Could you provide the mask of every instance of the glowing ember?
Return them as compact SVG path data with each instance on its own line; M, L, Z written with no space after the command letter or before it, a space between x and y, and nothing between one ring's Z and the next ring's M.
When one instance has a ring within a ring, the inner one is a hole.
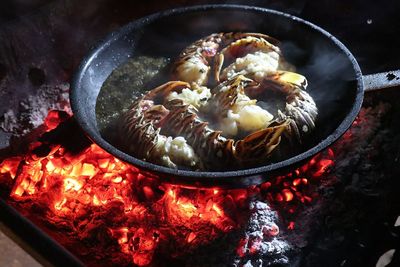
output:
M246 258L257 253L278 253L279 249L266 251L265 241L272 242L283 251L283 245L278 242L279 228L271 218L278 220L276 214L264 202L254 202L255 197L279 207L288 214L285 227L290 230L296 227L291 219L304 203L311 203L314 193L307 187L332 168L334 154L331 148L315 157L307 164L287 175L277 177L259 186L245 189L223 190L219 188L201 189L189 189L176 186L163 184L159 181L141 174L138 169L115 158L93 143L78 153L73 153L61 145L43 141L30 144L30 152L25 155L7 158L0 165L0 184L9 185L10 199L25 209L39 210L43 220L70 233L76 239L90 244L93 249L101 248L104 258L109 259L116 265L132 262L140 266L149 265L154 259L156 254L168 251L169 257L176 258L217 240L234 231L240 232L243 228L248 227L249 234L237 241L236 252L238 257ZM50 112L45 122L46 131L50 132L69 117L64 112ZM263 222L257 225L247 224L255 220ZM79 255L79 248L68 247ZM45 155L36 151L46 151Z

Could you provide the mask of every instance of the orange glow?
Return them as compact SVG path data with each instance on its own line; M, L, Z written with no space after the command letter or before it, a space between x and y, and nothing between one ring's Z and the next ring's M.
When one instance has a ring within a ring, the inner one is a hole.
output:
M179 201L175 203L182 209L182 210L187 217L191 217L196 210L196 208L192 203L188 202L179 202Z
M285 201L288 202L293 200L293 193L289 190L288 189L284 189L282 192Z
M158 180L140 173L138 169L115 158L93 143L78 154L71 154L62 145L45 144L34 142L30 146L31 151L24 155L8 158L0 163L0 182L5 181L10 184L10 198L21 203L29 203L28 200L37 201L35 208L42 208L43 216L47 216L47 220L56 226L60 222L61 229L68 228L78 231L70 236L84 241L88 232L107 241L107 246L116 245L112 248L132 258L131 264L142 266L149 265L160 242L164 242L162 249L170 242L176 247L177 254L186 246L203 245L224 235L228 232L243 226L238 214L248 211L249 201L253 199L265 200L278 210L286 213L282 216L295 216L297 210L313 201L315 195L309 188L320 180L311 178L324 176L334 165L334 151L330 149L316 156L303 166L284 176L274 177L262 184L244 189L231 189L211 188L207 189L187 188L162 183ZM45 122L46 130L49 131L68 118L58 112L51 112ZM257 253L260 244L255 242L248 246L248 239L242 239L236 251L241 256L248 252ZM48 156L35 156L33 149L42 145L47 145ZM273 225L262 231L264 235L275 236L279 235L279 228ZM284 218L289 222L286 229L293 230L295 226L293 217ZM203 234L208 232L207 239Z
M168 194L171 198L175 199L175 194L173 190L171 188L168 192Z
M238 246L236 250L237 255L241 256L239 257L244 257L245 255L246 249L245 247L248 242L248 239L246 238L240 240Z
M146 199L150 199L149 200L153 198L154 198L154 193L151 187L147 186L144 186L143 189L143 191L146 197Z
M303 197L305 201L310 202L312 201L312 198L307 196L305 196Z
M325 173L334 163L333 160L329 159L321 159L318 163L318 168L316 172L314 173L314 177L319 177Z
M102 158L104 159L99 159L97 160L98 164L99 167L103 169L107 168L110 161L110 159L106 158Z
M192 232L187 236L187 242L190 243L196 238L196 234Z
M213 208L217 213L219 216L224 216L224 214L222 210L214 203L212 207L213 207Z
M294 182L292 182L294 186L298 186L301 182L301 179L299 178L296 179L292 181Z
M51 173L52 172L56 169L56 165L55 167L51 160L49 160L46 165L46 168L47 172Z
M118 176L112 179L113 184L114 183L121 183L123 180L124 179L120 176Z
M334 158L334 153L332 149L330 148L327 149L327 150L329 157Z
M271 182L266 182L262 184L261 187L263 190L267 190L272 186Z
M92 177L93 176L97 173L96 172L94 165L86 163L85 162L82 166L82 169L80 175Z
M71 190L77 191L82 188L83 185L78 181L72 178L65 178L64 181L64 189L66 192L70 190Z
M24 191L23 187L21 186L17 186L17 188L16 186L11 194L12 195L20 197L23 195Z
M101 204L101 203L97 196L95 195L93 195L93 200L92 198L93 205L98 206L102 205Z
M50 110L44 122L44 124L47 128L47 131L49 131L56 128L60 123L61 122L65 120L65 119L69 117L62 114L64 113L54 110Z
M0 168L0 173L2 174L9 173L12 179L14 179L15 178L17 169L21 159L20 157L14 157L12 158L6 159L1 163Z
M64 197L60 202L56 202L54 205L54 208L59 211L61 210L63 206L67 201L66 197L65 199Z
M295 228L295 224L292 220L290 223L289 221L289 224L287 228L289 230L293 230Z
M279 194L276 194L275 200L279 202L282 202L284 200L282 194L278 193Z

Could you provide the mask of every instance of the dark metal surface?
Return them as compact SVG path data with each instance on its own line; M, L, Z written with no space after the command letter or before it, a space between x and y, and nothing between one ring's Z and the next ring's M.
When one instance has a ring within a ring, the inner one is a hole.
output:
M133 22L110 35L93 50L89 54L83 61L76 73L72 83L71 96L71 103L76 119L91 139L112 154L121 159L174 183L198 186L244 186L260 183L272 175L296 166L333 143L347 130L357 115L363 100L363 84L361 72L357 62L346 47L332 35L317 26L306 21L284 13L255 7L228 5L208 5L170 10L152 15ZM95 112L96 99L103 82L115 68L136 54L150 54L155 51L171 56L192 41L211 33L220 31L240 31L265 32L281 40L284 46L294 46L298 52L287 56L310 81L309 92L315 100L319 109L318 127L307 147L300 153L284 160L261 167L243 170L223 172L200 172L176 170L160 166L137 159L121 151L102 137L97 127ZM169 29L174 29L173 35Z
M400 70L397 70L393 71L379 73L366 75L363 76L364 84L364 89L366 92L371 91L383 89L387 88L392 87L400 86Z
M5 214L8 216L1 216L1 221L11 229L13 229L14 234L18 235L22 240L28 244L34 244L31 248L40 255L42 255L47 261L55 266L60 266L81 267L85 265L62 246L54 240L33 223L24 217L17 211L0 198L0 210L2 215Z

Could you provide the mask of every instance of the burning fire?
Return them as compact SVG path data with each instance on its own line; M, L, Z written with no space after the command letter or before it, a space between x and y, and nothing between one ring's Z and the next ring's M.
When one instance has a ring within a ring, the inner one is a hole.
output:
M50 144L43 141L37 141L30 144L29 151L25 154L4 159L0 165L0 184L9 185L9 203L16 203L24 209L33 211L45 221L69 233L75 239L103 249L105 256L113 254L112 263L118 265L129 261L142 267L153 262L156 254L168 251L171 258L178 257L183 253L194 251L197 247L208 244L230 232L238 231L246 225L245 217L249 212L249 203L251 199L258 198L266 201L284 212L281 216L287 230L296 228L294 221L296 213L304 205L312 202L316 194L309 185L317 182L334 164L334 154L331 148L313 158L306 164L288 175L276 177L261 185L245 189L225 190L217 188L203 189L189 189L161 183L158 179L145 176L136 168L119 160L106 152L93 143L79 153L73 153L60 144ZM245 238L238 242L236 252L239 257L256 253L260 248L260 239L252 240ZM68 120L68 115L58 111L51 111L45 122L46 131L56 130L59 124ZM262 228L264 238L275 238L280 232L277 224Z

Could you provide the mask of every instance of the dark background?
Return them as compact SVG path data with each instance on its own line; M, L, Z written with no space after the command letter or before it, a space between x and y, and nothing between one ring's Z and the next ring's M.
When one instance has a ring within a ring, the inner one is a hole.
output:
M0 0L0 116L7 109L18 106L19 101L36 90L42 84L68 82L74 69L91 46L112 31L134 19L162 10L176 7L199 4L221 3L255 5L284 11L315 23L333 34L349 48L357 59L364 74L400 69L400 1L392 0L378 1L374 0L336 1L325 0L261 1L212 1L166 0L162 1L106 0L89 1L85 0L61 0L57 1L41 0ZM378 254L392 247L388 240L393 237L385 229L392 225L391 218L398 214L399 167L398 167L400 136L398 128L399 120L398 87L383 93L377 93L366 98L366 103L373 106L380 101L389 102L393 108L383 121L385 138L378 136L374 139L378 145L371 148L373 158L367 153L360 153L361 164L349 165L363 178L350 189L356 191L364 181L372 183L365 188L371 191L369 195L358 193L346 192L336 194L334 202L327 211L331 218L337 218L337 225L328 229L316 227L316 242L308 248L307 255L315 254L316 262L323 262L325 266L338 266L342 255L352 254L359 261L375 262ZM323 231L334 234L346 241L334 243L324 255L319 247L334 239ZM360 230L353 231L353 219L355 210L362 214L356 216L361 223ZM0 142L5 144L8 137L0 129ZM342 222L343 213L348 215L347 229ZM364 264L356 265L349 262L346 266L369 266ZM307 266L322 266L311 261ZM357 245L360 239L367 248ZM367 169L361 162L365 160L369 164ZM356 175L348 175L350 181ZM377 246L382 249L374 250Z
M75 41L81 43L84 38L89 46L97 39L104 35L109 31L134 19L158 11L170 8L188 5L215 3L244 4L270 8L290 13L310 21L324 28L340 39L353 53L358 60L365 74L399 68L400 26L400 1L392 0L383 0L379 1L367 0L342 1L322 0L316 1L308 0L272 0L228 1L174 0L155 1L113 0L82 1L66 0L60 1L40 0L2 0L0 6L0 27L6 24L16 23L17 19L29 20L33 14L51 10L50 6L60 6L65 5L65 9L59 9L55 12L64 23L59 28L55 27L51 29L56 31L60 40L56 38L54 46L63 46L57 42L62 42L68 35L75 36L77 31L83 35L82 31L88 30L92 31L86 37L82 36ZM1 70L3 77L7 63L0 57ZM81 53L74 53L73 58L82 56ZM0 43L4 41L7 36L0 36ZM73 27L67 30L61 29L69 25ZM65 68L73 67L64 62ZM85 52L82 48L79 52Z

